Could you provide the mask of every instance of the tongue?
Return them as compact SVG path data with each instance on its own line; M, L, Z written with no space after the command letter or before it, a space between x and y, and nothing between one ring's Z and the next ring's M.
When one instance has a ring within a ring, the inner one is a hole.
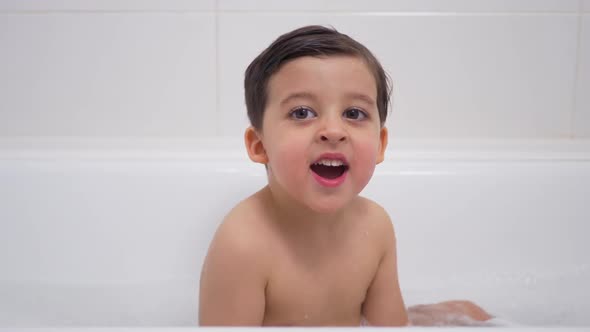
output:
M343 174L345 170L345 166L328 166L315 164L310 167L313 172L324 178L330 179L334 179L339 177Z

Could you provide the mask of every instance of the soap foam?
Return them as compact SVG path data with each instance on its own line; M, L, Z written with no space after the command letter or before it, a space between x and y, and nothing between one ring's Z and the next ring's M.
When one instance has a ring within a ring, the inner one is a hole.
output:
M466 315L448 314L442 320L438 321L433 321L430 326L462 326L485 327L512 327L523 326L503 318L494 317L486 321L481 321L475 320L470 317ZM371 327L370 323L367 321L365 317L361 317L360 327ZM409 326L421 326L419 325L414 325L411 323L412 319L412 315L409 315L410 322Z

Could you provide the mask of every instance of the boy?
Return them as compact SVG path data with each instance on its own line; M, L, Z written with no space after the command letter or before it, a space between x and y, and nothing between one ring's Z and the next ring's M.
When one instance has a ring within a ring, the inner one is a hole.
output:
M309 26L295 30L280 37L258 56L246 70L245 91L248 115L251 123L245 134L245 144L250 160L266 165L268 185L237 205L226 217L214 236L202 270L200 293L199 325L275 326L279 325L324 326L358 326L363 322L379 326L402 326L409 323L398 280L395 236L392 223L384 209L374 202L358 195L371 178L376 164L383 161L388 138L385 122L390 93L390 85L384 70L368 49L344 34L321 26ZM468 302L450 302L429 306L417 306L411 314L415 323L436 324L441 318L430 313L451 312L482 320L490 318L483 312L474 312L478 307Z

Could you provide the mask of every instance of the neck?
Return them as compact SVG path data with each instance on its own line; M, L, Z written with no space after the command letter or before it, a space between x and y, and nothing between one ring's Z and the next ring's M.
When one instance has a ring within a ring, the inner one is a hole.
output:
M271 210L278 223L286 229L292 232L304 234L307 236L319 235L334 231L337 226L341 223L344 211L340 210L329 213L320 213L311 209L292 198L285 192L280 190L278 186L267 185L263 190L264 195L267 195L268 199L267 201L271 203Z

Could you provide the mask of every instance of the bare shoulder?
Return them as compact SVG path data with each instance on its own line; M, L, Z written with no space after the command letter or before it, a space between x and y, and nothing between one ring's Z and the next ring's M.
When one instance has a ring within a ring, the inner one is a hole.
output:
M357 199L357 204L363 208L365 212L375 219L376 222L390 222L389 216L387 212L381 205L374 201L366 197L358 196Z
M262 214L256 194L236 205L225 218L217 230L211 243L201 271L199 302L199 325L261 325L264 315L265 289L268 278L270 262L270 257L267 250L269 233L265 228L265 218Z
M393 229L393 225L389 216L386 210L380 205L376 202L368 198L359 196L357 203L359 207L358 211L362 211L364 222L365 222L372 227L376 227L383 230L388 229Z
M219 250L231 251L240 256L249 255L255 255L260 258L259 254L264 254L266 242L265 239L268 235L267 219L261 202L256 193L242 201L231 210L225 217L216 232L210 247L208 251Z
M395 233L393 223L388 213L381 205L370 199L359 196L357 200L358 211L362 214L362 218L358 218L366 225L368 231L373 234L373 238L387 247L390 245L395 243Z

